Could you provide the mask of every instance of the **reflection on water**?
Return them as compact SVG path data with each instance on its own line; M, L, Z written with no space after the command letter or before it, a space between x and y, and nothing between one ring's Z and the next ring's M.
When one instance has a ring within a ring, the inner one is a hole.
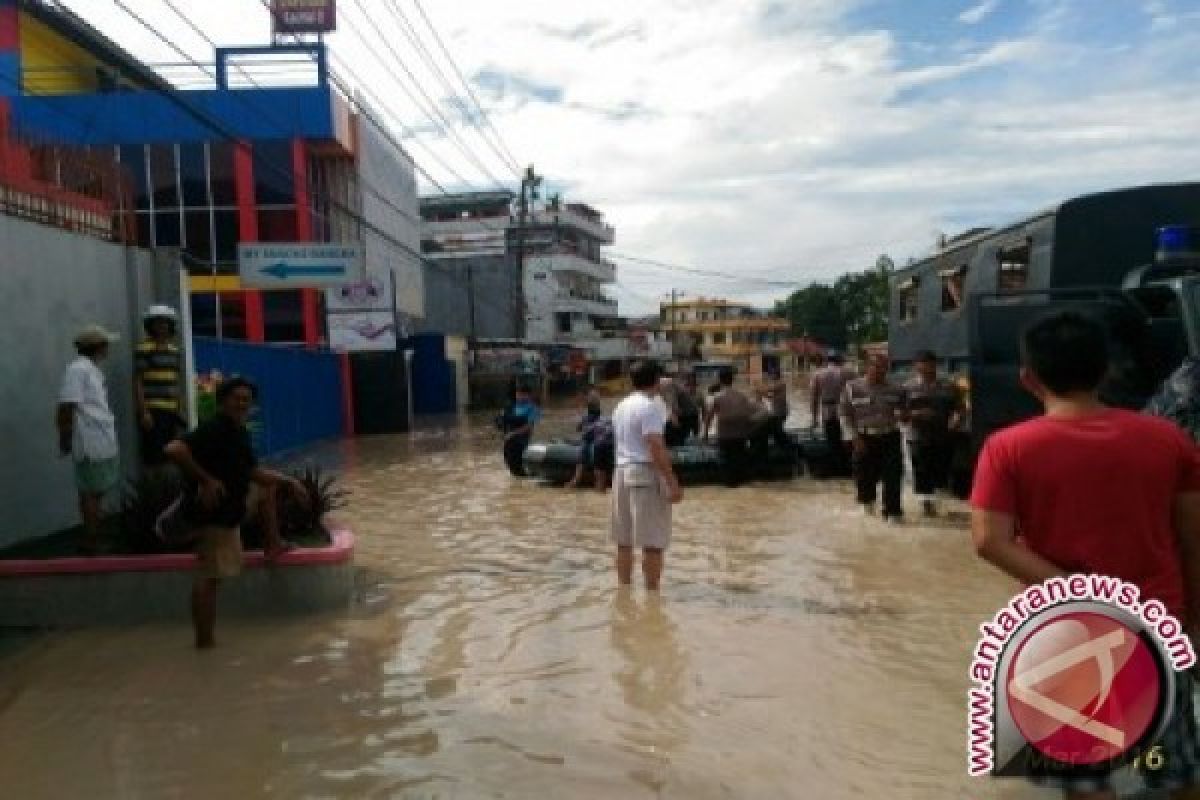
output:
M344 517L359 536L360 600L345 613L313 618L222 622L219 649L195 654L184 625L63 632L0 663L0 783L8 797L170 798L213 797L613 798L983 798L1036 796L1023 786L967 781L963 742L966 662L978 624L1002 602L1010 585L974 561L961 528L947 525L888 528L855 515L848 485L805 482L688 489L676 526L661 597L613 586L605 496L549 489L508 477L486 417L466 426L429 429L410 437L379 437L331 446L311 456L343 471L354 501Z

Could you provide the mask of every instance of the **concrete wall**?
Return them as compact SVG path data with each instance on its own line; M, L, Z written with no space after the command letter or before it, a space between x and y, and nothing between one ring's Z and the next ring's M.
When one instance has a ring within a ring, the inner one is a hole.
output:
M509 339L518 337L518 311L514 260L508 256L497 254L457 258L427 259L425 269L425 317L418 327L421 332L434 332L487 339ZM471 328L471 308L472 297L475 309L473 332Z
M123 335L104 367L112 406L117 417L124 474L131 475L137 463L135 422L132 411L132 349L140 336L140 310L154 300L179 307L179 282L170 253L163 252L157 260L150 251L133 249L0 215L0 277L4 282L0 300L0 442L4 443L0 465L0 545L72 526L79 521L70 460L58 457L54 413L62 372L75 355L72 340L78 328L95 321Z
M414 162L366 112L359 116L359 167L363 217L374 227L362 227L367 274L385 275L392 269L396 277L396 304L399 312L415 319L425 316L422 262L420 255L420 226Z

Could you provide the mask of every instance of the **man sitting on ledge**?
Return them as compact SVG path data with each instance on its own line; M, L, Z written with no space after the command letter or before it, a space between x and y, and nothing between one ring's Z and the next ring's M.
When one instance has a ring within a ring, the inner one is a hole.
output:
M239 528L251 510L261 516L266 541L265 554L268 561L274 561L290 547L280 536L275 497L277 486L286 485L302 503L307 503L307 492L298 480L258 465L246 424L257 396L256 387L246 379L235 377L220 384L216 392L218 413L189 434L170 443L164 452L181 469L186 483L181 511L185 520L197 528L199 568L193 587L191 604L196 647L203 649L213 647L217 590L221 579L237 576L241 572L243 557ZM252 494L251 483L261 490Z

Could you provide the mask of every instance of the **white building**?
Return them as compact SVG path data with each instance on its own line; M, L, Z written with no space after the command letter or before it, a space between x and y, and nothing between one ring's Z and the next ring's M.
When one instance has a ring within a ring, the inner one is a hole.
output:
M532 213L523 237L524 262L523 297L525 312L525 338L532 342L561 344L591 350L612 349L604 341L624 337L618 316L617 301L606 293L605 288L616 281L616 266L602 256L602 248L614 244L616 231L605 222L601 213L584 204L571 203ZM596 352L595 358L614 357Z

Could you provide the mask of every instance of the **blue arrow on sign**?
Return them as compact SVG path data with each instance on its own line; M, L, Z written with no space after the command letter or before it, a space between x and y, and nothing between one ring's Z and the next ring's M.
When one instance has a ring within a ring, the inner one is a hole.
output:
M346 268L342 266L330 265L292 265L285 262L280 262L268 267L262 268L260 272L282 280L298 277L316 277L327 276L331 277L342 276L346 274Z

